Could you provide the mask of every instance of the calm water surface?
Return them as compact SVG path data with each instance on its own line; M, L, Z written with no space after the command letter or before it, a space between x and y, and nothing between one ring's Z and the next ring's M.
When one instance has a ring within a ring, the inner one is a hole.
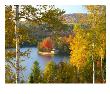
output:
M21 62L23 63L21 64L27 68L25 69L27 70L23 71L24 79L27 80L30 73L31 73L31 69L34 62L34 61L38 61L39 63L40 69L43 70L44 70L45 66L49 61L53 61L57 64L61 61L67 61L68 63L69 57L69 56L58 55L50 56L45 56L39 55L37 51L39 50L36 48L21 48L20 50L23 52L29 49L30 49L31 53L30 51L29 57L31 58L23 57L21 58L26 61Z

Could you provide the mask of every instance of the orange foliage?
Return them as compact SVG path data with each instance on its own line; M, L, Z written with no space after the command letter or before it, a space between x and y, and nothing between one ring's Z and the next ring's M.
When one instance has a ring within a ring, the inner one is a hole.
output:
M48 51L52 50L53 46L53 43L51 38L50 37L45 39L40 43L40 47L41 49L50 50Z

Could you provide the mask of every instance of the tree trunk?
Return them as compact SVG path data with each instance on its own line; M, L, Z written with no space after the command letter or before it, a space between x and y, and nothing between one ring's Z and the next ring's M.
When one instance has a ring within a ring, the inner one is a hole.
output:
M103 59L101 55L101 78L103 83L104 81L103 73L103 69L102 66L103 68L102 61Z
M94 48L94 43L93 41L92 48L92 56L93 68L93 83L95 83L95 67L94 56L94 52L93 54Z
M19 33L18 29L19 17L19 5L15 5L16 7L16 13L15 26L15 32L16 36L15 34L16 38L16 83L19 83L20 82L19 71L19 63L20 53L19 40L19 36L18 31Z
M93 83L95 83L95 69L94 58L92 54L93 67Z
M77 69L77 83L80 83L80 78L79 67Z

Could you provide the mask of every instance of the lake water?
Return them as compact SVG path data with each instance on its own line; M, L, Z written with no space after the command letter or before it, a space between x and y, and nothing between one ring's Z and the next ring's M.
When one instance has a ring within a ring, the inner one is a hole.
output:
M49 61L54 61L57 65L60 61L64 61L68 62L69 58L69 56L57 55L49 56L45 56L39 55L37 51L39 50L36 48L21 48L20 51L24 52L25 51L29 49L30 49L31 53L30 51L29 57L31 58L23 57L22 59L26 60L22 62L22 65L26 67L26 69L27 70L23 71L24 79L27 80L30 73L31 73L31 69L34 62L37 61L39 62L40 69L43 70L44 70L45 66Z

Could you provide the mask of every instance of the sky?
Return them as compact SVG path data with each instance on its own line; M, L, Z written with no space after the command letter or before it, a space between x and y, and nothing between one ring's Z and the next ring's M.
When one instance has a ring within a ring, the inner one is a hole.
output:
M63 9L67 12L65 14L80 13L87 13L87 12L86 8L82 5L55 5L55 7L63 10ZM32 6L36 7L36 5L34 5Z
M81 5L55 5L56 8L64 9L66 12L65 14L80 13L87 13L87 11L85 7Z

